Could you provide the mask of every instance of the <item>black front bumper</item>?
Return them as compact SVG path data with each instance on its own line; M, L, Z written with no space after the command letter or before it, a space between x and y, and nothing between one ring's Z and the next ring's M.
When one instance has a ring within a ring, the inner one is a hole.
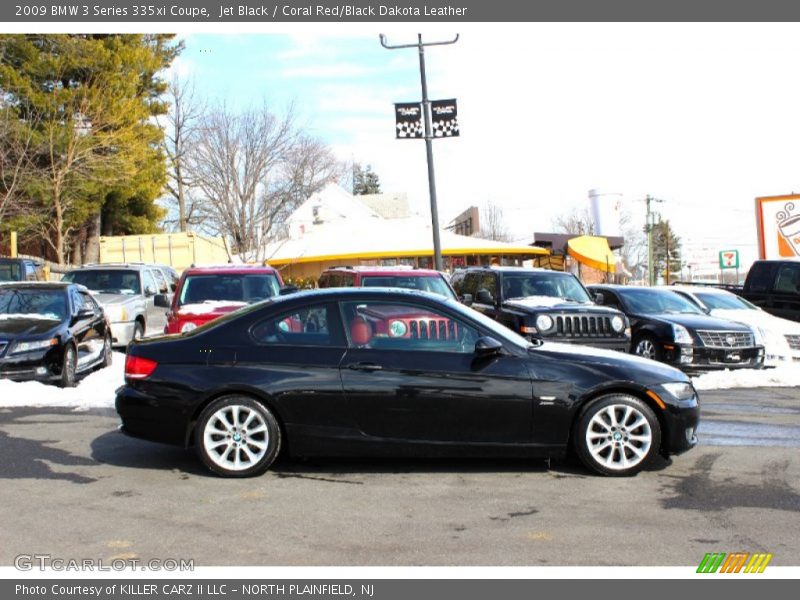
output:
M8 379L14 381L38 381L47 382L54 381L59 379L61 366L56 361L52 360L48 357L46 352L36 352L28 355L24 355L20 357L12 357L6 356L0 360L0 379Z
M665 455L675 455L688 451L698 443L696 433L700 415L700 409L696 399L692 402L684 402L679 405L667 404L662 413L664 426L662 442L662 449Z
M664 362L686 371L703 370L701 371L730 369L763 368L765 354L763 346L757 346L745 348L716 348L675 344L668 344L663 347Z

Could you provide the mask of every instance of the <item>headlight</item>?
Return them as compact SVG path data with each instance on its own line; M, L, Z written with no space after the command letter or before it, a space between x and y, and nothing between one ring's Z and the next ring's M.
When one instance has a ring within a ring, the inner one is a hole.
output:
M754 335L754 341L755 345L765 345L766 332L759 327L751 327Z
M677 324L672 325L673 334L673 338L674 342L678 343L689 344L693 344L693 339L689 332L684 326Z
M406 335L408 329L406 324L402 321L397 320L391 322L389 326L389 332L392 337L402 337Z
M617 315L611 319L611 326L615 332L622 332L625 326L624 320L621 316Z
M661 384L661 387L667 391L672 396L678 400L689 400L695 396L695 391L691 384L680 382L672 382Z
M550 329L553 324L553 320L550 316L546 315L539 315L536 320L536 326L539 331L545 331Z
M123 322L128 320L127 309L123 306L111 306L113 307L105 308L105 312L110 322Z
M12 354L16 354L37 351L45 349L58 344L58 340L55 338L46 340L25 342L17 342L14 347Z
M183 324L180 329L181 333L184 333L189 332L197 328L197 326L194 322L188 321Z

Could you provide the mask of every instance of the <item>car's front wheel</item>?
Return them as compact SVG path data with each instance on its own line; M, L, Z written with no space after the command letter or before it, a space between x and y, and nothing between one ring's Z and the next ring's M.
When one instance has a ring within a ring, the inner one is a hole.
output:
M77 362L77 353L74 346L69 344L65 347L62 361L61 376L59 381L59 385L64 388L74 387L76 382Z
M642 334L635 339L632 346L633 353L639 356L653 360L660 361L662 360L662 354L654 338L648 334Z
M592 402L582 411L573 433L573 443L576 451L582 462L589 468L601 474L613 476L631 476L644 469L657 454L661 443L661 433L658 419L650 408L641 400L633 396L625 394L613 394L599 398Z
M265 473L276 457L281 447L281 434L279 425L273 413L259 402L246 396L233 395L223 397L211 403L201 414L195 428L195 441L198 454L203 463L216 474L228 477L247 477Z

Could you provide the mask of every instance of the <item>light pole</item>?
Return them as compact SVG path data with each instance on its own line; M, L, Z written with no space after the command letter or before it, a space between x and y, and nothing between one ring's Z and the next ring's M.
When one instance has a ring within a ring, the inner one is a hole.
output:
M646 204L646 223L648 254L648 285L653 286L655 283L655 279L653 271L654 256L653 249L653 230L657 213L651 212L651 202L663 202L663 200L657 199L647 195L645 200Z
M419 55L420 75L422 94L424 129L424 137L426 145L427 164L434 251L434 268L439 271L443 270L439 229L438 210L436 192L432 142L433 138L431 120L431 110L427 87L424 51L425 46L447 45L456 43L459 38L457 34L453 40L422 43L422 34L418 34L418 40L417 44L393 45L387 45L385 34L379 34L380 44L385 48L390 50L408 48L417 48Z

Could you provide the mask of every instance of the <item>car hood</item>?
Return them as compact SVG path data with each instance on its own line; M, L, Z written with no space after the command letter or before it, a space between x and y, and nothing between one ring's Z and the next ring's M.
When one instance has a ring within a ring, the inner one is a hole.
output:
M750 331L749 327L739 322L734 322L729 320L707 315L699 315L684 313L677 314L667 313L657 313L659 314L637 315L645 319L653 319L668 323L681 325L690 329L736 331Z
M589 368L594 371L601 370L611 377L640 382L654 383L673 382L690 382L689 377L680 370L665 364L637 356L610 350L581 345L565 344L553 342L544 342L540 346L531 348L528 353L533 357L544 357L552 359L563 365L574 364L579 364Z
M176 312L177 316L182 317L194 316L209 319L227 314L248 305L248 303L240 301L207 301L202 303L189 304L185 304L179 307Z
M547 296L532 296L521 298L513 298L506 301L504 305L527 312L532 312L537 309L545 308L549 309L564 310L572 312L601 313L607 314L610 312L616 312L611 309L593 304L583 304L558 298Z
M93 294L93 296L98 303L105 307L122 305L137 301L140 296L129 294L118 294L101 293L97 294Z
M716 317L739 322L752 326L759 327L765 330L770 330L783 335L800 335L800 323L780 318L760 310L743 309L739 310L731 309L711 309L711 315Z
M4 338L36 336L43 335L58 328L61 322L59 319L53 319L43 315L0 315L0 337Z

